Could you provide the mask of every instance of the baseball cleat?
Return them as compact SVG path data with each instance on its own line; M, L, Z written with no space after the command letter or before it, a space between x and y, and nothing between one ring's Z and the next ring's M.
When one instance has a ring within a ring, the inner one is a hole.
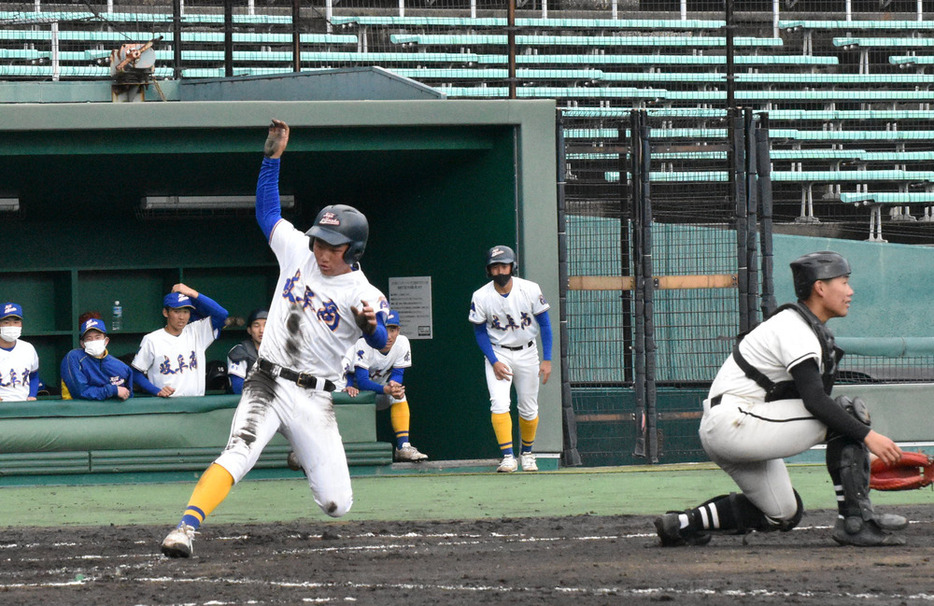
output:
M906 517L896 514L877 514L874 518L877 525L884 531L893 531L902 530L908 527L909 523L908 519Z
M703 546L710 542L711 538L710 533L702 532L698 533L689 529L681 529L680 525L679 512L668 512L654 521L655 527L663 547L686 546L686 545L699 546Z
M511 473L517 471L518 465L516 458L512 455L506 455L498 467L496 471L499 473Z
M529 452L527 453L523 453L520 455L521 469L528 472L534 471L538 471L535 454Z
M166 536L161 545L161 551L165 556L173 558L187 558L191 556L193 549L192 544L194 536L196 532L192 526L182 523L175 529Z
M399 448L394 449L394 461L399 462L420 462L428 459L428 456L422 453L409 443L406 442Z
M860 516L854 516L843 518L838 516L832 532L832 538L841 545L865 546L897 546L906 544L904 537L892 535L884 532L874 520L864 521Z

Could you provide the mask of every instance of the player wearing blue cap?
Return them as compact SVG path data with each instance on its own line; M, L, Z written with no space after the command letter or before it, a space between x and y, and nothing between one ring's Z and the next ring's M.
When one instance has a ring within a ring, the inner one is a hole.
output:
M172 291L163 298L163 315L166 319L166 326L144 336L140 348L132 362L134 368L146 374L149 380L159 389L170 388L173 396L200 396L205 394L205 350L216 339L224 325L229 312L214 301L184 284L175 284ZM191 322L192 309L201 317Z
M61 362L62 392L62 399L103 400L115 398L125 400L132 397L134 383L150 394L166 398L173 392L168 387L160 389L153 385L142 373L109 354L107 347L109 340L105 323L101 319L90 318L81 325L79 347L70 351Z
M36 400L39 384L38 376L39 360L35 349L31 344L20 339L23 325L23 309L18 303L6 302L0 309L0 401L13 401Z
M400 320L397 310L391 310L385 321L388 336L385 346L380 349L373 348L361 337L347 355L346 370L353 376L353 380L357 388L378 393L376 400L378 410L390 409L390 417L395 439L394 460L400 462L417 462L427 460L428 456L416 449L409 441L410 419L410 410L403 381L405 369L412 366L411 346L408 338L400 333Z

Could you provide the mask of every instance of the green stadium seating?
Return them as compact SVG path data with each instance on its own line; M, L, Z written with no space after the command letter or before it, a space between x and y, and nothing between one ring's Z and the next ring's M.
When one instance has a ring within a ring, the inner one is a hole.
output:
M880 20L779 20L779 29L794 30L806 29L811 30L819 29L838 30L934 30L934 21Z
M549 35L516 35L516 44L526 46L562 46L611 47L626 46L649 47L725 47L726 38L718 36L637 36L571 36ZM468 45L506 45L508 41L506 34L390 34L390 41L395 44L408 44L449 46ZM736 37L733 44L738 47L775 47L783 45L781 38Z
M845 203L864 204L927 204L934 203L934 192L891 192L859 193L849 193L845 192L840 194L840 200Z
M934 65L934 56L897 55L889 57L889 63L906 67L916 65Z
M530 18L516 18L516 27L551 29L606 29L623 30L634 29L674 31L685 30L718 30L724 28L725 22L717 20L643 19ZM362 15L360 16L335 16L331 18L332 25L395 26L448 27L507 27L507 19L502 17L477 17L390 16Z
M771 171L772 182L803 183L829 183L852 182L857 183L880 182L917 182L934 183L934 171L870 170L849 170L845 171ZM730 179L728 171L651 171L649 181L662 183L701 182L726 182ZM604 173L607 181L614 182L619 180L619 171L608 171Z

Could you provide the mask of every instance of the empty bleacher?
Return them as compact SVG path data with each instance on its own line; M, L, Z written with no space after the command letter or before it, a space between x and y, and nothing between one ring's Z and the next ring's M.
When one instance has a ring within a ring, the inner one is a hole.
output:
M563 113L570 177L604 179L618 170L619 156L602 150L618 140L631 108L647 108L659 146L679 146L656 157L669 170L659 171L659 195L681 183L692 183L698 169L722 170L727 157L720 146L726 135L725 107L731 83L734 103L769 113L775 206L783 218L812 220L857 215L865 219L867 210L850 203L849 195L912 196L929 192L930 180L920 178L931 161L934 135L934 74L934 14L910 8L885 12L808 12L802 3L781 3L781 13L739 13L733 40L734 81L728 83L725 23L721 15L697 11L628 10L611 17L610 8L574 11L521 4L516 21L515 81L510 83L507 25L504 11L407 5L368 9L332 2L327 11L303 7L300 62L303 70L377 65L435 88L453 99L505 98L514 84L517 98L555 98ZM146 42L157 37L155 78L213 78L225 75L225 53L221 4L188 2L181 18L180 65L176 66L171 1L118 1L110 14L86 10L88 5L43 2L39 12L32 2L5 3L0 15L0 78L7 80L108 79L110 51L122 44ZM277 74L293 71L290 2L251 2L251 11L238 4L233 13L233 73L236 77ZM712 197L723 190L711 185Z

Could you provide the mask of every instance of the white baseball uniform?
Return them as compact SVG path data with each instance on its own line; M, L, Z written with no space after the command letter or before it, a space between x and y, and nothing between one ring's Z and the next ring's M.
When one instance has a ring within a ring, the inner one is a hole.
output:
M351 367L367 368L370 380L382 386L388 385L394 368L408 368L412 366L411 346L408 338L403 335L399 334L389 352L384 354L379 350L369 346L362 337L348 353ZM377 409L383 409L396 403L406 401L406 398L399 399L387 394L381 394L386 398L377 397Z
M146 374L149 380L159 389L170 384L175 390L171 397L202 396L205 392L205 350L218 336L219 332L213 328L211 317L206 317L186 325L180 335L174 336L162 328L147 334L143 337L140 348L132 362L132 366Z
M30 373L38 371L39 361L36 350L30 343L17 339L12 349L8 350L0 348L0 401L26 401L29 395L30 385Z
M797 509L797 503L783 458L801 453L826 439L827 426L808 411L800 398L765 402L765 390L746 375L730 355L716 376L704 405L704 412L700 427L700 439L709 457L728 473L751 501L767 516L777 519L789 519ZM805 360L814 359L823 373L820 342L814 332L797 311L788 309L774 315L745 336L738 347L744 359L774 382L793 381L790 370Z
M277 290L272 300L257 363L248 374L233 422L229 441L224 451L215 462L226 469L238 483L253 466L264 448L278 431L288 439L306 474L316 502L326 514L336 517L346 514L352 504L352 493L346 457L335 416L330 392L302 387L282 377L275 377L259 367L264 359L281 367L331 381L341 390L344 384L342 358L362 333L350 308L362 309L364 300L385 317L389 309L386 297L370 284L361 270L334 276L323 276L310 249L310 238L284 219L277 222L268 241L280 265Z
M505 363L513 373L511 379L497 380L490 361L485 358L486 378L491 400L491 412L495 414L510 412L510 387L514 382L517 395L517 406L520 417L527 420L535 419L538 414L538 399L540 362L536 339L541 329L534 316L550 309L537 283L513 276L511 292L505 297L497 292L492 281L488 283L473 293L468 320L474 324L485 324L497 359Z

